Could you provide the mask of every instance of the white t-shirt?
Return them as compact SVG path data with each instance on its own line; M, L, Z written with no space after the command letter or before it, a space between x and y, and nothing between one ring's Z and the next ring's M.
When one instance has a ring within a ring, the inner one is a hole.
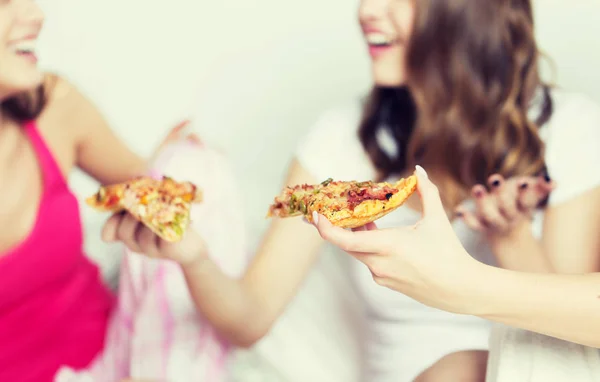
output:
M351 276L365 304L367 315L364 380L371 382L396 382L411 381L422 371L443 356L455 351L488 348L489 323L479 318L448 313L427 307L405 296L375 284L368 269L356 260L349 258L352 263ZM545 159L551 176L558 186L551 196L549 204L558 204L600 185L600 172L596 167L600 162L600 107L582 95L555 90L552 94L554 110L551 120L542 127L540 134L546 145ZM375 178L375 170L357 135L362 110L360 101L332 110L321 117L300 146L296 155L302 166L318 180L329 178L352 180L366 180ZM458 221L453 225L456 233L469 253L484 263L494 264L493 256L482 236ZM380 227L400 226L414 224L420 217L419 213L408 208L401 208L377 221ZM540 235L543 215L540 211L534 222L534 234ZM384 147L394 145L390 136L382 135L380 142Z

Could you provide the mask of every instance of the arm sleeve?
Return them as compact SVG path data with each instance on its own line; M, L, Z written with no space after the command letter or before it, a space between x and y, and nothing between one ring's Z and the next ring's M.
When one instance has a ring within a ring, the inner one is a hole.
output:
M556 182L557 186L550 196L550 205L558 205L600 186L600 106L594 102L580 95L572 96L567 100L561 100L565 103L557 108L549 129L546 141L546 152L545 157L550 177Z
M331 177L338 180L364 180L371 179L375 174L370 161L358 137L358 129L360 121L361 110L358 102L349 107L334 109L323 114L300 143L295 154L296 158L302 167L308 171L319 182Z

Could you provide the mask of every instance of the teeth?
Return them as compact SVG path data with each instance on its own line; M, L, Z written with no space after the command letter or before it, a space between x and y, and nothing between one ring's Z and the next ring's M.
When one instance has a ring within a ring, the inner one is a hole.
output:
M366 41L371 45L389 45L393 43L394 39L390 37L380 33L371 33L366 35Z
M36 40L25 40L27 41L22 41L15 44L14 46L14 50L18 53L31 53L35 52L36 48Z

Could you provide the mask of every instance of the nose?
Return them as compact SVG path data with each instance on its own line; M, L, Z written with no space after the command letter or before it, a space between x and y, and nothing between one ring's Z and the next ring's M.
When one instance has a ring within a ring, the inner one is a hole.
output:
M361 21L363 22L375 20L385 17L388 13L389 6L390 4L390 0L361 0L359 8L359 16Z
M33 24L37 27L41 27L44 21L45 17L44 13L38 4L33 0L26 0L22 2L22 6L19 13L19 17L22 22L29 24Z

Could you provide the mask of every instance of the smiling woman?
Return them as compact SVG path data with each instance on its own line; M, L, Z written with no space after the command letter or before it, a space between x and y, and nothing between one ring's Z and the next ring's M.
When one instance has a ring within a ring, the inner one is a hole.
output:
M102 347L108 318L113 305L113 297L102 281L96 266L89 261L82 251L81 225L77 200L68 187L67 178L74 167L78 166L103 183L114 183L126 180L145 171L146 162L126 148L110 130L93 105L65 80L42 72L37 66L35 45L44 21L42 12L33 0L8 0L0 2L0 36L3 46L0 50L0 215L0 348L0 381L52 381L55 372L62 364L77 368L85 367Z

